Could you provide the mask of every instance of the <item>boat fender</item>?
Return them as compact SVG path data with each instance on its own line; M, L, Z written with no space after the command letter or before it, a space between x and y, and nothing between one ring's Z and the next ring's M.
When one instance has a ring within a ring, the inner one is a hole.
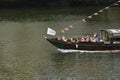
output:
M76 48L78 48L78 44L76 44Z

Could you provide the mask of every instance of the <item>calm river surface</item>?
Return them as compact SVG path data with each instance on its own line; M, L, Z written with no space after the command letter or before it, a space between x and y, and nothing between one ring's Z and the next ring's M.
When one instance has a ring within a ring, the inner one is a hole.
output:
M87 7L89 8L85 8L57 9L51 9L47 10L37 9L0 9L0 80L120 80L120 53L108 53L110 54L104 53L96 53L92 54L88 53L69 53L67 54L58 52L56 47L53 46L49 43L43 38L43 35L46 35L46 31L49 26L57 31L57 35L72 36L79 36L86 33L91 34L105 28L120 28L120 7L113 7L97 16L96 16L87 23L82 23L80 20L85 17L86 17L102 8L98 7ZM74 23L75 28L64 34L60 34L60 29Z

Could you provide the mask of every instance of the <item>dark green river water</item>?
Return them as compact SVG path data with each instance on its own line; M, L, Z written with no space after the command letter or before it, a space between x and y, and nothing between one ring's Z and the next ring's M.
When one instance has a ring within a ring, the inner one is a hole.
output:
M82 53L66 53L68 54L58 52L56 47L53 46L49 43L43 38L43 35L46 35L46 31L48 27L50 27L57 31L57 35L72 36L72 37L79 36L86 33L91 34L95 32L97 32L101 29L110 28L120 28L120 7L113 7L108 10L105 11L99 15L95 17L86 23L81 23L81 19L86 17L102 8L99 7L88 7L84 8L78 8L52 9L48 9L50 10L44 9L0 9L0 80L120 80L120 52L114 53ZM75 28L69 31L64 34L60 33L60 29L61 29L68 26L74 23Z

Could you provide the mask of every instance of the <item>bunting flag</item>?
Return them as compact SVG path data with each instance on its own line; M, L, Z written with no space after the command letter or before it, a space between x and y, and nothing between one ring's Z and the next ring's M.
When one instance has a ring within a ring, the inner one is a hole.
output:
M71 24L69 27L70 28L74 28Z
M64 28L64 30L68 31L69 29L68 28Z
M94 13L93 15L98 15L98 13Z
M82 22L85 22L83 23L87 22L86 19L82 19Z
M92 18L92 16L88 16L88 18Z
M105 7L105 9L109 9L109 7Z
M98 12L103 12L103 10L99 10Z
M120 3L120 0L116 1L119 3Z
M65 32L62 28L61 31L62 33L66 33Z
M115 6L116 4L116 6L120 4L114 3Z
M120 0L119 0L114 3L102 9L97 12L93 13L93 14L88 16L88 17L82 19L81 21L84 23L88 22L87 21L87 19L92 19L94 15L95 16L99 15L99 13L101 13L107 10L111 7L120 5ZM69 30L74 28L73 25L71 25L67 27L62 29L61 30L62 33L65 33L65 31L69 31Z

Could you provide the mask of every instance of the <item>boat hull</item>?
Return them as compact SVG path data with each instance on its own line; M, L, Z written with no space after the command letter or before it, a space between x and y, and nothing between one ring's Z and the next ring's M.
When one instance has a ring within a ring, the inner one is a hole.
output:
M84 42L72 43L68 42L60 41L56 39L50 39L52 38L46 40L50 41L49 42L55 46L60 49L66 49L79 50L83 50L96 51L110 50L120 50L120 44L115 44L100 42Z

